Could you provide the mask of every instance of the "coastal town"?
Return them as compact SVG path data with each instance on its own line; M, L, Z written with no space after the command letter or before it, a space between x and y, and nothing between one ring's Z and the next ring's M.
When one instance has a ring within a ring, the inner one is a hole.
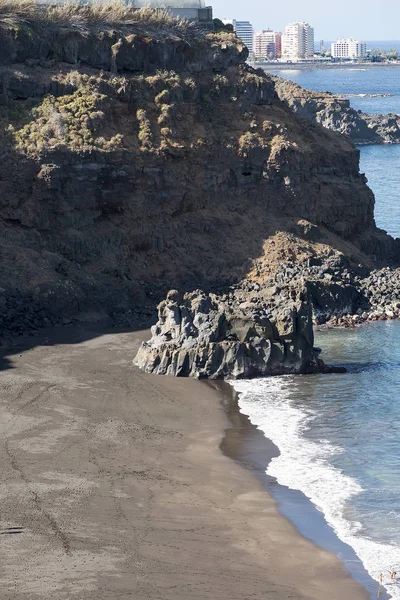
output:
M232 28L240 39L245 43L249 50L251 61L257 63L314 63L320 65L326 64L366 63L376 64L383 63L400 63L400 55L395 47L388 50L379 48L369 48L365 41L353 37L347 38L339 38L333 42L320 41L316 48L314 28L307 22L294 22L287 25L283 31L276 31L270 28L255 31L253 25L248 21L242 21L226 18L222 20L225 25Z

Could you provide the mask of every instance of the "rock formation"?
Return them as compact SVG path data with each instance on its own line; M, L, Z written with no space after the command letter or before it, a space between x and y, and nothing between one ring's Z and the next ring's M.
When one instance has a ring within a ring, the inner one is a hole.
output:
M326 92L313 92L302 88L293 82L274 75L275 89L280 99L297 114L307 120L316 122L329 129L350 136L354 143L359 145L374 144L395 144L400 143L400 116L393 114L367 114L352 108L348 99Z
M153 327L151 341L143 343L133 363L142 369L155 374L217 379L226 377L243 378L289 373L308 373L327 370L313 347L313 333L311 304L304 295L304 291L293 298L273 314L263 302L241 301L240 296L233 294L220 297L197 290L182 297L176 290L169 292L167 299L158 306L158 323Z
M291 373L332 372L319 357L320 350L314 348L313 326L336 326L353 327L368 321L400 318L400 269L385 269L370 271L365 267L352 264L343 254L320 248L319 255L299 256L296 263L281 263L274 272L268 275L252 272L249 278L230 288L228 293L216 295L197 291L182 296L175 290L158 306L158 323L152 329L151 340L142 344L134 363L145 371L165 375L219 378L226 377L243 378ZM271 263L266 260L264 265L267 269Z

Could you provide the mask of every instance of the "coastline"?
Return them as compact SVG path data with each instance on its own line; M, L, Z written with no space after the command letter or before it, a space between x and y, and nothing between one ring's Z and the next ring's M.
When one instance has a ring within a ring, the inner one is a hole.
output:
M85 596L86 600L137 599L194 600L288 598L361 600L370 597L366 590L350 576L339 559L301 536L292 524L278 512L277 504L266 491L263 483L218 449L228 422L220 391L194 379L180 379L144 374L130 365L140 342L148 337L148 332L105 332L90 325L87 329L70 327L44 333L37 339L25 340L2 359L2 481L2 531L10 533L12 527L21 527L21 535L2 535L5 560L1 577L4 594L14 600L47 598L54 593L59 600Z
M377 591L377 583L369 574L352 547L340 540L332 528L326 521L325 517L305 495L298 490L290 489L276 481L276 479L266 474L266 470L269 463L273 458L279 456L279 449L249 418L239 407L239 393L228 382L220 382L216 385L220 390L224 407L230 421L231 427L225 430L225 435L221 444L221 449L225 455L234 460L243 467L253 472L262 483L268 493L275 501L280 514L289 520L300 534L311 541L317 546L334 554L341 560L352 577L362 585L369 593L371 598L375 598ZM380 596L381 600L385 600L390 597L386 590L382 588Z
M400 67L400 62L394 63L317 63L312 62L308 63L281 63L272 62L268 63L249 63L251 67L264 69L268 72L272 71L293 70L319 70L323 69L344 70L352 70L382 68L396 68Z

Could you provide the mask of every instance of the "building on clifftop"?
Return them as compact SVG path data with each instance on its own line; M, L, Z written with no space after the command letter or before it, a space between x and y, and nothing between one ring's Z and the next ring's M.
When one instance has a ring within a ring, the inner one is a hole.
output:
M211 6L206 6L204 0L133 0L132 5L139 8L145 7L146 8L163 9L168 11L173 17L186 19L192 21L198 21L204 23L210 23L213 19L213 12Z

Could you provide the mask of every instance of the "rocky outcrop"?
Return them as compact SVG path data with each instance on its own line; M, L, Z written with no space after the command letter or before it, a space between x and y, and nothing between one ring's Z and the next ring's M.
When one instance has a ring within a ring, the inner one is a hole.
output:
M400 143L400 116L392 114L367 114L352 108L348 99L326 92L319 93L306 90L288 80L274 76L275 88L280 99L296 113L306 120L316 122L327 128L349 136L355 144L361 145L372 144L395 144Z
M178 291L171 291L158 308L158 323L153 327L151 341L143 343L134 361L135 365L148 372L165 375L218 379L227 377L244 378L292 373L311 373L326 370L325 365L318 358L318 353L313 347L313 333L311 307L303 293L293 294L294 298L272 314L269 306L261 301L241 301L241 297L232 293L222 297L198 291L187 294L182 298Z
M387 268L376 270L371 270L362 265L353 263L343 254L331 252L327 254L320 252L319 256L314 256L303 259L302 264L290 262L282 262L276 271L265 280L263 286L251 281L242 282L241 287L248 294L262 295L271 312L276 312L279 307L284 306L291 301L292 296L300 286L304 287L308 299L312 307L312 315L314 326L332 326L353 327L369 321L396 319L400 317L400 269Z

